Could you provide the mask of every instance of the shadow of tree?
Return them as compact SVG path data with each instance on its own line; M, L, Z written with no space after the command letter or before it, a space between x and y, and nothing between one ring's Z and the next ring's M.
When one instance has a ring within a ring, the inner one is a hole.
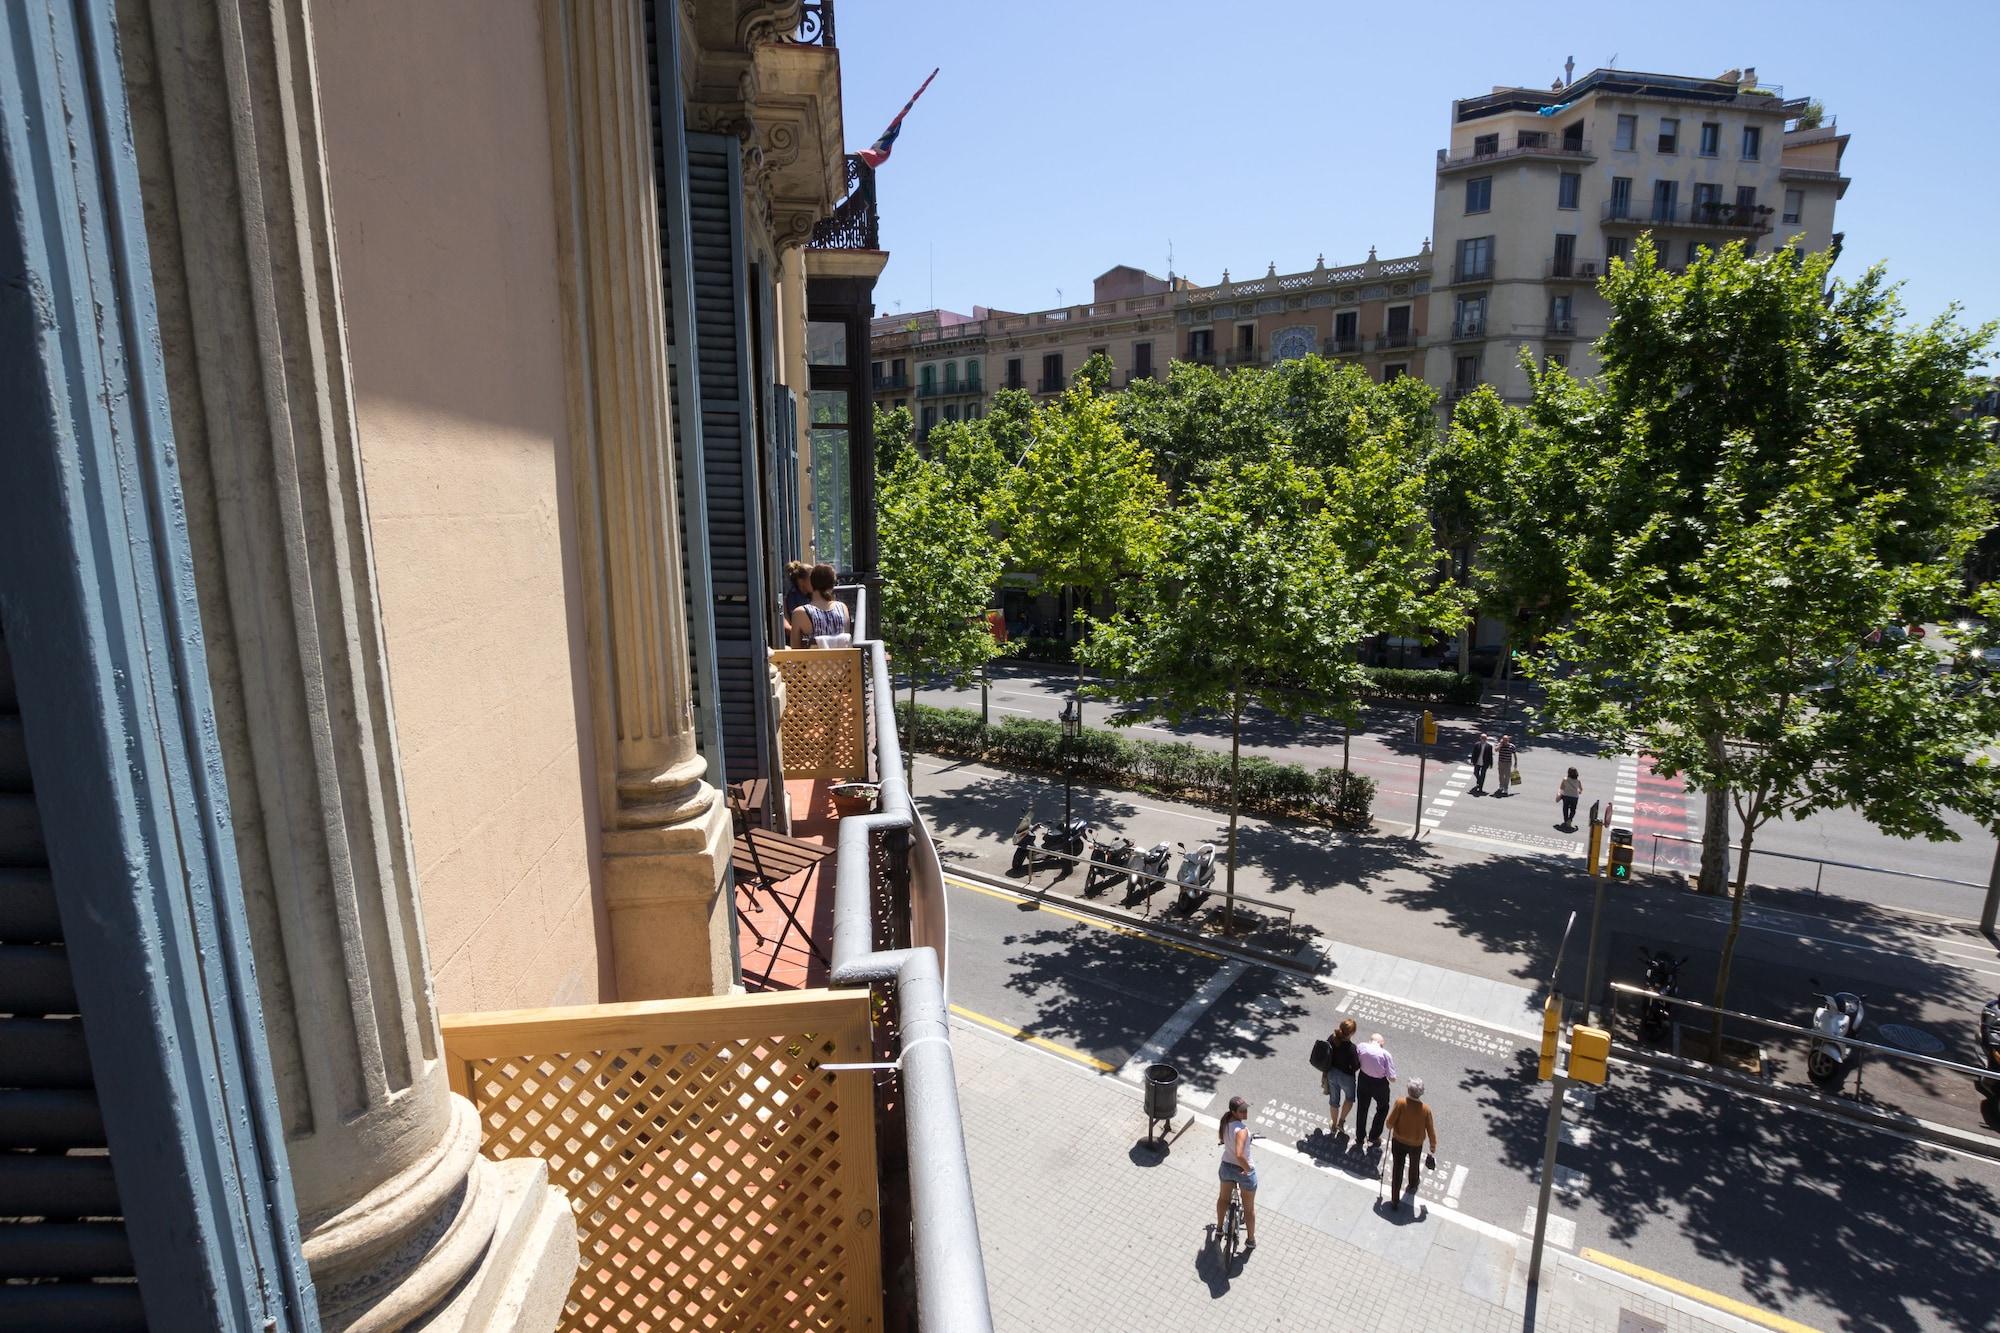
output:
M1564 1148L1564 1164L1586 1174L1590 1204L1605 1217L1613 1240L1641 1244L1654 1226L1675 1227L1701 1257L1736 1269L1753 1297L1780 1310L1806 1299L1838 1311L1846 1329L1917 1330L1940 1320L1952 1328L1991 1329L1994 1316L1993 1257L2000 1200L1987 1185L1958 1170L1951 1154L1856 1127L1763 1113L1763 1107L1710 1094L1692 1095L1663 1074L1619 1068L1614 1084L1600 1092L1590 1117L1593 1133L1588 1146ZM1524 1050L1508 1071L1473 1070L1460 1085L1475 1094L1504 1164L1531 1176L1540 1170L1548 1089L1535 1081L1534 1056Z

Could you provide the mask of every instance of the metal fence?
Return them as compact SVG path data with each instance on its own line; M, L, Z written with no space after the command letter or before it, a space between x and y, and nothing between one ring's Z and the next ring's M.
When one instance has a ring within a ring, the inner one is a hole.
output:
M1832 867L1886 875L1927 882L1984 890L1989 886L1984 883L1876 866L1778 851L1753 848L1750 855L1815 865L1813 888L1814 893L1820 893L1824 868ZM1653 833L1650 868L1656 872L1659 867L1659 844L1664 841L1676 844L1700 846L1700 840L1675 834ZM1740 845L1728 844L1730 854L1741 853Z

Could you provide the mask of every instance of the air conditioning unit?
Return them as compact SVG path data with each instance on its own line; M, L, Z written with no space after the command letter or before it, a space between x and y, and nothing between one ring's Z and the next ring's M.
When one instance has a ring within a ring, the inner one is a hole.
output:
M1596 275L1598 267L1597 261L1583 261L1577 267L1578 276L1585 277L1591 277Z

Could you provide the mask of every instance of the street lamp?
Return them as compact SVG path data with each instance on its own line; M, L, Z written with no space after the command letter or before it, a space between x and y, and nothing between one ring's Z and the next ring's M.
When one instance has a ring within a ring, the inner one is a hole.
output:
M1073 696L1065 704L1061 717L1064 779L1065 777L1064 838L1068 837L1072 811L1073 750L1075 742L1081 731L1081 708L1079 699Z

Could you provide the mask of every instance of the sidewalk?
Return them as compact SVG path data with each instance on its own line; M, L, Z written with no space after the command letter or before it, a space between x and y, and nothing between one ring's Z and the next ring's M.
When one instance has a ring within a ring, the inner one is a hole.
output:
M1006 1333L1223 1328L1231 1329L1450 1330L1454 1333L1747 1330L1758 1326L1548 1246L1538 1294L1526 1287L1529 1239L1428 1204L1390 1212L1376 1206L1376 1187L1260 1140L1253 1150L1260 1174L1258 1248L1226 1265L1210 1239L1218 1157L1214 1120L1178 1115L1170 1149L1163 1154L1142 1143L1145 1123L1138 1093L1118 1080L1093 1076L970 1024L954 1020L954 1056L996 1327Z

